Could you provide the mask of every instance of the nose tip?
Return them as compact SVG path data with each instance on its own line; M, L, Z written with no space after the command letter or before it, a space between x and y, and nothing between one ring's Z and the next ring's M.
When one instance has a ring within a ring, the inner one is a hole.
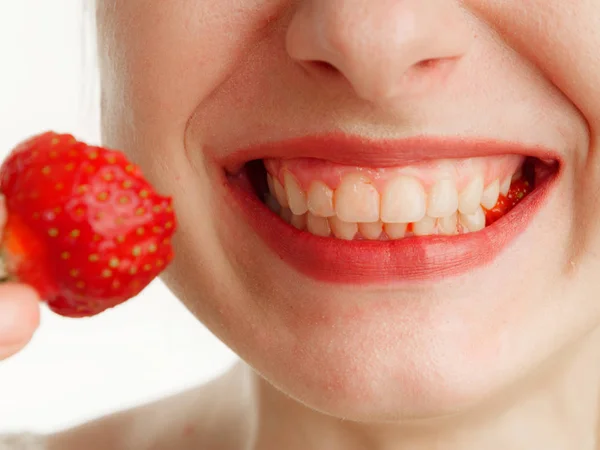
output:
M424 88L431 89L449 73L468 49L471 37L467 21L460 7L453 2L445 0L309 0L300 5L293 18L287 33L287 50L290 56L316 76L323 73L323 67L333 68L338 75L346 79L359 97L372 102L387 102L391 99L421 93Z

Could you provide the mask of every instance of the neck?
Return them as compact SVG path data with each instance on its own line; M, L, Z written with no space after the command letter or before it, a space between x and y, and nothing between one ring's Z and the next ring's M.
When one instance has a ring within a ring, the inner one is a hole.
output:
M251 450L272 450L284 448L294 450L310 448L314 450L361 450L367 448L375 450L418 450L423 449L452 450L524 448L542 448L556 450L597 450L600 390L600 329L580 342L557 355L534 375L515 386L476 408L451 417L439 418L426 421L389 424L359 424L334 418L314 411L287 397L269 384L247 367L239 371L245 382L250 411L246 417L254 417L248 441L254 442Z

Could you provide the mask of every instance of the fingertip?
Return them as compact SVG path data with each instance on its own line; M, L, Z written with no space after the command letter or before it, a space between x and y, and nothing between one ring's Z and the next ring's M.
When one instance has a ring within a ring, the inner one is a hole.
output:
M4 298L19 298L25 300L23 301L31 302L39 306L40 299L38 294L36 290L29 286L24 284L8 282L0 285L0 301Z
M0 359L3 359L16 353L30 341L39 325L40 321L40 313L39 298L36 292L32 289L26 286L15 284L7 284L0 287Z

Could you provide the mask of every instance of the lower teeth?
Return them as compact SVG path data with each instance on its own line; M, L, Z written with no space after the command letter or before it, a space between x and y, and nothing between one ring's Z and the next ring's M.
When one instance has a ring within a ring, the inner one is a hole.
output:
M312 234L323 237L334 237L347 240L394 240L414 236L421 236L438 235L449 236L479 231L485 227L485 214L483 210L479 213L466 217L453 216L440 219L434 219L427 216L418 223L400 224L383 223L379 222L358 224L340 221L337 217L329 218L324 218L308 213L301 215L295 215L287 208L280 208L278 204L276 208L270 209L277 214L287 223L302 231L307 231Z

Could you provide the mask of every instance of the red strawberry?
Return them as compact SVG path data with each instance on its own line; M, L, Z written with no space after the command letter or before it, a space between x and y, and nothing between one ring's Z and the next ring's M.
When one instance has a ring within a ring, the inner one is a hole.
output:
M53 311L64 316L73 317L93 316L122 303L140 293L172 260L173 252L170 241L176 227L171 198L160 197L142 176L140 169L118 152L78 142L73 136L49 132L32 138L20 144L0 167L0 192L4 195L8 217L0 250L8 277L33 286Z
M521 200L533 190L533 186L531 182L522 178L513 182L507 195L507 196L500 195L497 204L491 209L486 211L486 226L490 225L512 210Z

